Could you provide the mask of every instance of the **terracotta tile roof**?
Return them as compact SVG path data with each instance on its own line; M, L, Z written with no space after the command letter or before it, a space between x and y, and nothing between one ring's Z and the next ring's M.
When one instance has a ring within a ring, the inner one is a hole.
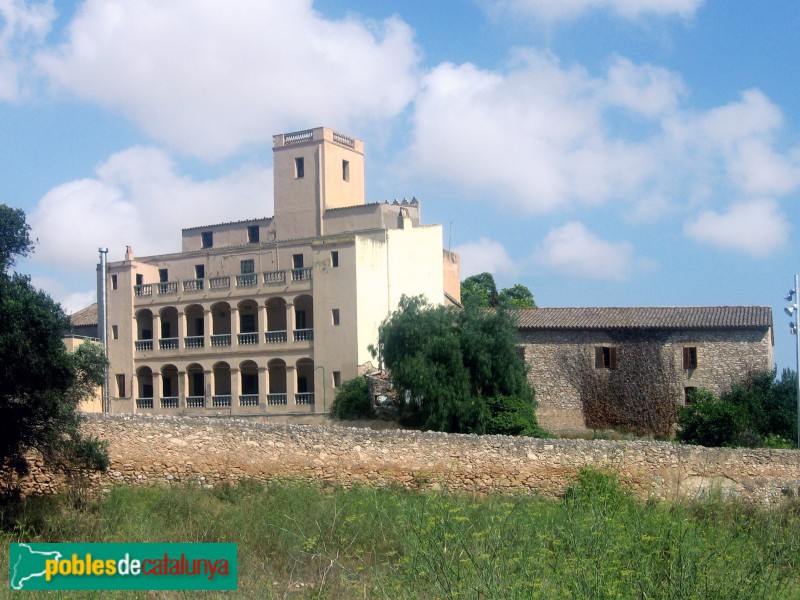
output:
M98 307L97 303L95 303L78 311L69 316L73 327L82 326L90 326L98 324Z
M763 328L772 327L772 311L770 307L750 306L717 306L713 307L608 307L520 309L515 311L520 329L617 329L640 328L644 329L677 328L695 329L702 328Z

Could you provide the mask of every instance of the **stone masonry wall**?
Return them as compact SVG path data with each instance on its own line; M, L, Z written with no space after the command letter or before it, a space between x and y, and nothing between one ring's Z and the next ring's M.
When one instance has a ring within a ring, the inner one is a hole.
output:
M668 332L664 344L664 352L674 360L677 372L682 375L680 386L706 388L716 394L727 391L732 383L743 380L752 372L772 369L772 342L770 329L688 329ZM529 380L535 389L538 405L537 415L542 426L553 432L585 430L579 393L572 383L563 358L566 354L585 353L593 364L595 346L618 346L624 344L609 332L598 330L522 330L519 334L524 357L529 367ZM687 371L682 368L682 349L685 345L697 347L697 368ZM682 403L682 396L675 401Z
M242 480L301 479L336 485L366 484L380 486L397 485L408 488L442 489L455 492L486 493L491 492L561 494L577 470L585 466L616 471L641 497L671 498L700 496L715 487L724 493L769 505L783 498L800 496L800 451L752 449L711 449L660 442L629 442L561 440L446 434L432 432L372 430L341 427L263 424L237 420L212 420L205 418L89 415L85 424L85 432L108 441L111 466L106 474L92 476L92 487L102 490L115 485L195 485L206 486ZM22 487L26 493L51 493L65 484L36 467Z

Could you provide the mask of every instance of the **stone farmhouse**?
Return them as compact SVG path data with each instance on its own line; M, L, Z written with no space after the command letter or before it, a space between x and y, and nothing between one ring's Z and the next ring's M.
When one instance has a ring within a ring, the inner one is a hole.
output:
M705 388L717 394L754 372L773 369L773 329L771 308L754 306L720 306L713 307L557 308L526 309L517 311L520 348L530 369L529 378L537 393L539 422L550 431L586 430L579 388L580 369L594 371L593 376L602 377L625 367L624 361L631 360L631 352L641 353L647 344L657 351L652 355L663 362L658 368L671 373L676 403L684 403L692 388Z
M326 412L341 382L355 377L371 359L367 346L378 343L378 325L396 307L402 295L424 294L432 303L458 303L460 299L459 257L443 249L442 225L421 225L419 201L365 203L364 142L323 127L274 136L274 216L184 229L180 252L138 258L129 247L122 261L108 263L105 279L107 302L105 326L110 364L108 389L110 412L227 415L304 414Z

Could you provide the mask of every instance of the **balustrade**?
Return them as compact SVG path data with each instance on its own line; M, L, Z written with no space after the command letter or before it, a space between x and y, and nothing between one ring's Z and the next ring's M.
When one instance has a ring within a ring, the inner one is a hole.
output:
M209 278L209 285L211 290L218 289L225 289L230 288L230 276L220 276L218 277L213 277Z
M164 282L156 284L157 288L157 292L159 295L170 294L177 294L178 282L174 281L175 282Z
M274 394L268 394L267 399L267 404L272 406L277 405L287 405L287 394L283 393L276 393Z
M257 274L253 273L248 274L236 275L236 287L249 287L257 285Z
M239 395L239 406L259 406L259 398L258 394L247 394L245 395Z
M170 408L177 409L179 405L179 397L163 397L160 399L161 409L168 409Z
M230 407L232 399L231 395L213 395L212 398L212 407Z
M204 336L185 336L184 339L184 344L185 348L200 348L204 347Z
M231 346L231 334L218 334L211 336L211 346L215 347L224 346Z
M313 329L297 329L293 332L294 334L294 341L309 341L313 340Z
M134 290L135 296L152 296L152 284L144 284L142 285L135 285Z
M203 290L204 286L204 279L192 279L190 280L183 280L183 288L184 292L190 292L199 291Z
M136 401L137 409L153 409L153 398L137 398Z
M205 407L205 396L188 396L186 399L186 404L187 408L201 408Z
M308 280L312 279L312 267L304 267L306 268L291 269L292 281Z
M263 278L264 284L285 284L286 278L285 271L275 271L273 272L263 272Z
M312 393L295 393L295 401L297 405L313 405L315 402L314 395L313 391Z
M258 344L258 333L256 332L238 333L238 345L253 345Z
M139 340L135 341L135 349L138 351L153 351L153 340L151 339L149 340Z
M179 345L179 338L175 337L176 338L163 338L159 339L159 348L162 350L171 350L178 349Z
M265 333L267 343L283 343L287 342L287 331L269 331Z

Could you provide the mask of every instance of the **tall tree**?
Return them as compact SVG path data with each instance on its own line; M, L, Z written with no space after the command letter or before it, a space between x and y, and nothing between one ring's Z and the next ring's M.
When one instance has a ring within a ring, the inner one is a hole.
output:
M424 427L440 431L482 433L486 432L523 433L527 435L544 435L535 418L534 392L527 379L526 364L516 349L517 333L511 318L503 311L483 311L471 308L462 311L449 307L428 305L422 296L410 298L403 296L397 310L380 326L383 356L395 384L408 400L407 415L416 416ZM513 431L491 426L498 412L509 411L524 413L525 423ZM513 398L517 401L492 401L500 397Z
M486 272L468 277L461 283L461 299L464 307L481 308L503 307L510 308L536 308L533 295L529 288L521 284L516 284L508 288L504 288L498 293L496 284L491 273Z
M27 223L19 218L21 212L0 204L0 231L3 237L0 247L0 264L4 265L0 277L0 467L24 474L28 467L25 455L31 449L38 449L50 465L59 469L80 468L104 468L107 463L102 447L96 440L84 438L79 431L80 419L78 404L88 391L101 382L106 360L101 350L89 347L73 354L68 353L61 337L70 324L62 308L45 293L33 287L28 276L5 272L18 256L24 256L33 248Z

